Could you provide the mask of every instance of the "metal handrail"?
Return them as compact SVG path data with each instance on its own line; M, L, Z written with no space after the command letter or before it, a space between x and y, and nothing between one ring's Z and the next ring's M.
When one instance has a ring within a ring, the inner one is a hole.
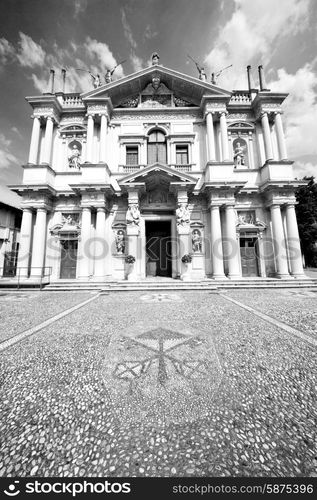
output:
M13 277L17 278L17 287L18 291L20 289L21 273L22 270L27 270L27 273L25 273L28 278L32 275L32 271L40 269L42 271L39 273L40 281L40 290L42 290L43 286L43 280L46 276L48 278L51 276L52 272L52 267L50 266L35 266L31 267L27 266L23 267L24 266L18 266L14 268L15 270L15 276ZM4 277L3 276L3 271L6 267L0 267L0 278L6 278Z

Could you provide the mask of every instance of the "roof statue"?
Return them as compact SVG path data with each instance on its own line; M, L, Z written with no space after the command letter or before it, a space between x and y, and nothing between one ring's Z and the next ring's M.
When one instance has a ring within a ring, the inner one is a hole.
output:
M100 76L99 74L95 75L88 70L79 68L76 68L76 71L81 71L89 73L92 78L93 82L93 85L95 89L101 86L102 85Z
M112 76L117 67L118 67L123 64L127 60L124 60L114 66L111 70L107 69L106 71L105 78L105 83L110 83L112 80Z
M160 58L157 52L154 52L152 55L152 65L156 65L159 64L159 60Z
M202 66L196 61L188 54L187 55L194 63L195 64L199 74L199 79L203 81L206 81L207 77L204 67Z

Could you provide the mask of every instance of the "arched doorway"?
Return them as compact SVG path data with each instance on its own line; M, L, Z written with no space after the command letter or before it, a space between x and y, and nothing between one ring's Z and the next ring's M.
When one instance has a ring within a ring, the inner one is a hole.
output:
M155 129L149 135L148 140L147 161L148 165L152 165L152 164L156 163L167 164L167 152L166 137L164 133L159 129Z

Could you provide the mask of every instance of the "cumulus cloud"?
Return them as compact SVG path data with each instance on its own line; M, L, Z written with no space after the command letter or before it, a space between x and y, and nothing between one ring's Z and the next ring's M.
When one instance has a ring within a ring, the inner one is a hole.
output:
M45 52L40 45L35 42L31 37L21 32L19 34L20 38L19 45L19 49L16 55L19 62L22 66L33 68L33 67L40 66L44 64L45 58L46 53Z
M310 162L306 162L298 161L294 163L294 172L295 176L299 179L303 178L305 176L309 177L312 176L316 178L317 178L317 154L316 157L316 163L314 164Z
M4 38L0 38L0 63L2 64L6 64L8 60L15 56L15 50L13 45L6 39Z
M250 1L240 0L234 0L234 10L231 17L224 25L219 27L219 33L213 44L214 48L205 56L206 66L210 72L215 72L233 63L233 68L222 75L218 82L220 86L227 88L246 88L246 83L245 67L253 61L267 63L278 45L280 39L288 35L294 36L299 30L303 30L307 27L309 0L279 0L278 4L273 0L254 0Z
M110 69L110 70L116 66L117 62L107 44L99 42L89 37L88 36L86 42L84 45L88 58L92 61L96 57L99 64L103 70ZM123 70L122 66L117 66L115 74L118 78L123 76Z
M287 92L290 94L283 105L284 113L285 131L289 155L291 158L309 154L317 154L317 125L316 121L317 113L317 76L314 70L314 61L297 70L295 74L289 74L284 68L277 70L277 80L269 82L269 87L273 90L281 92Z
M122 7L121 10L121 17L124 33L124 35L130 46L130 61L135 72L140 70L145 66L143 61L136 53L137 46L137 42L135 40L133 35L132 30L127 20L126 14L124 9Z
M18 164L19 162L18 158L13 154L12 154L10 150L11 142L10 140L6 138L4 134L0 133L0 169L5 169L9 168L12 164Z

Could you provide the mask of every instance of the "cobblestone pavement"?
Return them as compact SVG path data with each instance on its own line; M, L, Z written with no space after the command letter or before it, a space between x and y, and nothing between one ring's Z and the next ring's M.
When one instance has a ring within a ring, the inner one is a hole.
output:
M7 292L0 290L0 342L13 336L65 310L90 297L91 293L75 293L63 292L59 293L27 292L23 291L15 293L11 291Z
M317 337L317 290L311 289L283 289L281 290L273 290L269 292L266 290L244 290L240 292L236 290L227 292L227 295L244 303L289 325L304 332Z
M98 476L312 476L317 474L316 430L317 426L316 390L317 372L317 352L314 346L261 319L216 293L196 292L173 293L170 301L166 296L155 299L155 294L139 292L104 295L1 353L0 376L1 419L0 476ZM260 296L259 303L274 304L274 315L280 320L285 321L283 305L288 299L281 300L281 317L278 308L281 291L253 292L254 298ZM235 299L251 305L252 294L248 291L234 292ZM306 300L296 298L301 304L301 311L311 312L313 297ZM48 294L53 308L55 300L60 301L59 295ZM18 316L16 331L22 328ZM27 302L20 302L21 312Z

